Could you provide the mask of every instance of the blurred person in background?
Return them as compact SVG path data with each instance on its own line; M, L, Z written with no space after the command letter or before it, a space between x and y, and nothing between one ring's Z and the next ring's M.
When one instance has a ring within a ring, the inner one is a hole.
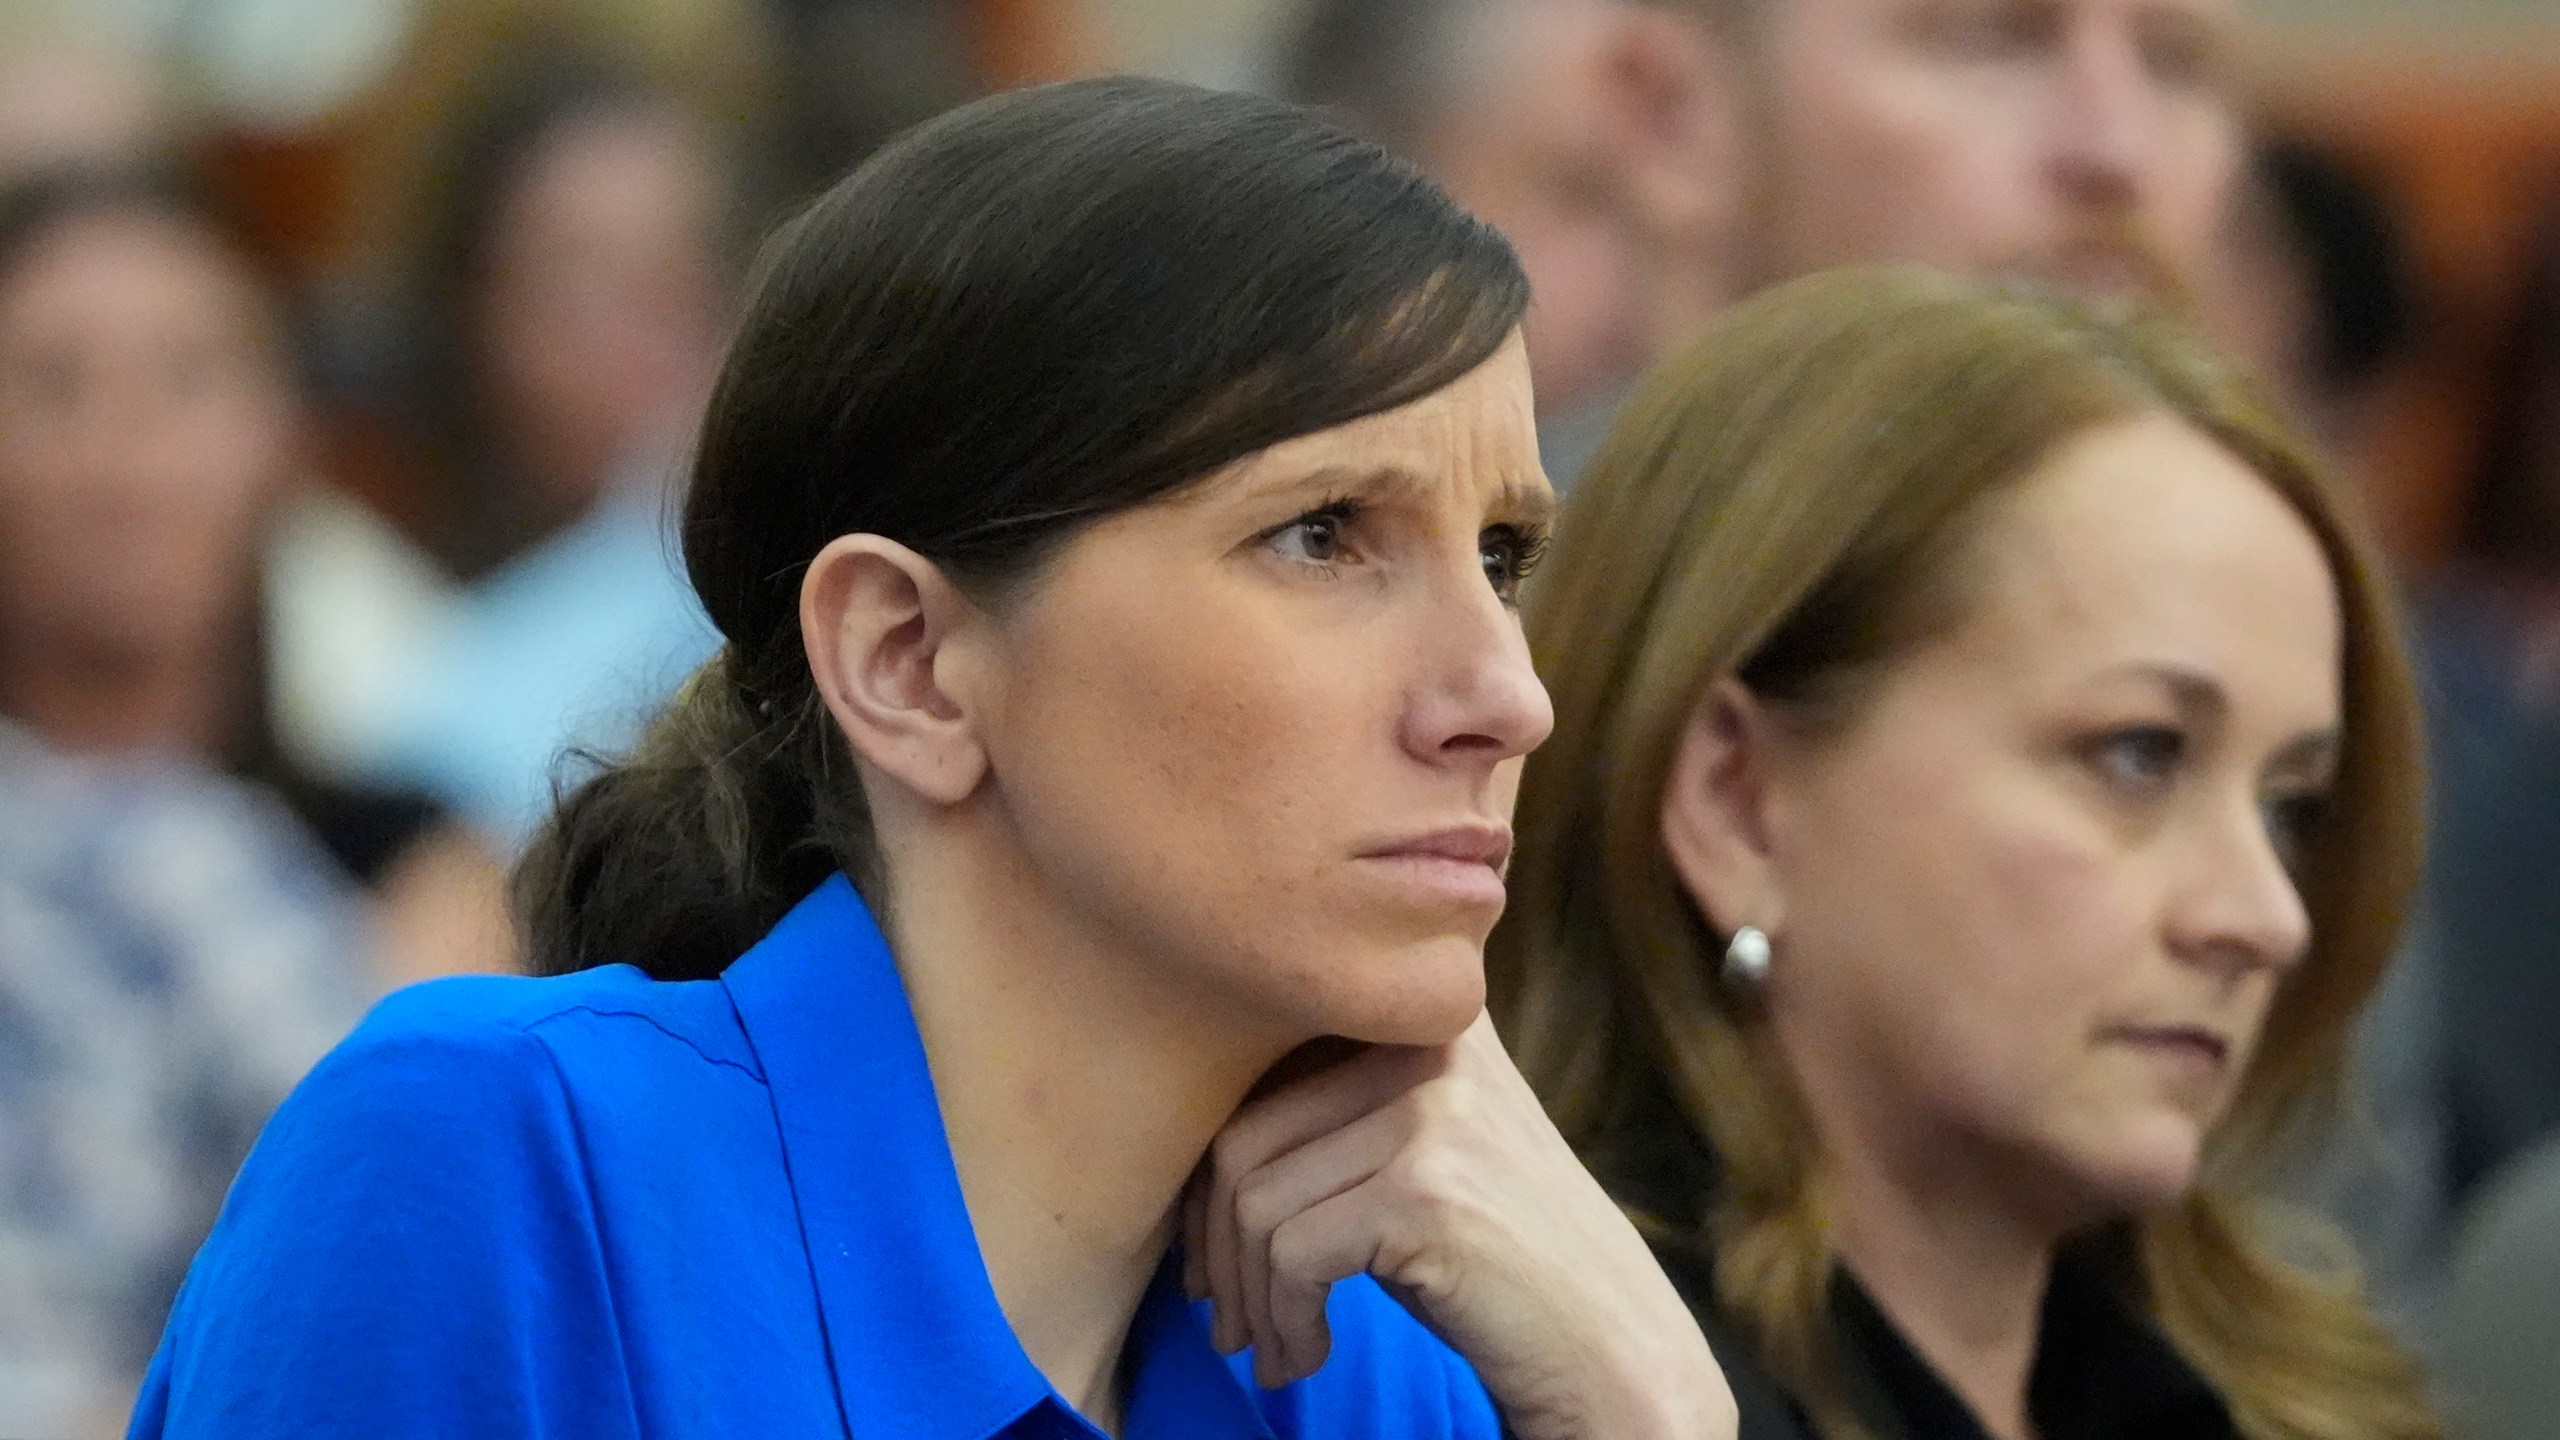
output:
M1536 288L1525 329L1542 424L1552 425L1616 397L1643 367L1723 303L1713 256L1715 175L1732 164L1710 54L1693 25L1635 0L1315 0L1301 15L1272 80L1284 95L1329 109L1369 137L1412 159L1513 242Z
M0 711L59 750L107 758L152 757L231 771L276 793L376 905L385 971L371 985L509 964L513 953L502 911L502 877L492 858L421 795L339 784L299 768L277 743L263 664L260 561L274 515L305 476L307 428L282 292L213 209L180 184L132 173L71 170L33 177L0 194Z
M425 462L425 498L413 532L431 568L412 650L363 694L331 698L321 728L340 727L327 744L348 771L383 784L420 787L454 809L502 851L513 851L548 805L554 769L567 749L618 749L717 640L676 570L667 522L683 457L729 322L733 201L725 160L695 125L632 73L584 52L537 48L510 56L455 106L420 170L422 224L389 343L406 393L404 426ZM285 601L305 629L324 633L343 585L317 584ZM405 565L418 551L375 519L373 549ZM331 677L306 666L315 690Z
M2491 393L2482 457L2471 488L2471 507L2457 539L2457 554L2437 583L2438 626L2446 649L2442 676L2451 700L2464 712L2500 716L2509 724L2560 726L2560 209L2555 207L2541 233L2529 277L2504 343Z
M732 211L721 159L692 122L616 62L569 50L515 56L463 103L441 139L427 224L404 301L413 336L421 424L446 486L430 548L454 574L471 581L536 551L631 488L663 507L667 471L679 467L728 328Z
M2560 1132L2560 849L2560 212L2555 212L2513 327L2492 396L2489 431L2457 555L2422 589L2420 614L2438 707L2440 861L2436 868L2449 1108L2448 1160L2454 1194L2464 1198L2537 1140Z
M1327 40L1352 4L1317 2L1296 56L1280 66L1303 97L1333 100L1356 112L1365 96L1402 94L1442 124L1466 123L1493 140L1516 133L1482 114L1545 117L1549 103L1642 118L1671 138L1639 149L1699 166L1695 186L1619 184L1668 240L1651 251L1660 263L1699 270L1671 288L1637 287L1632 308L1661 316L1647 343L1676 342L1716 296L1744 294L1792 276L1862 260L1914 260L1960 271L2031 274L2099 295L2191 299L2222 241L2243 154L2228 65L2239 0L1659 0L1658 9L1688 28L1688 39L1646 61L1562 69L1569 48L1537 37L1554 7L1584 6L1584 0L1449 0L1577 84L1512 70L1538 89L1487 90L1488 106L1469 107L1463 85L1398 90L1358 81L1359 51ZM1499 181L1471 180L1494 224L1517 224L1516 211L1491 197L1544 184L1552 153L1580 127L1542 119L1536 136L1465 160ZM1566 485L1605 429L1618 397L1607 394L1577 414L1552 406L1545 449L1553 478ZM1464 26L1446 23L1401 32L1428 38L1422 59L1445 74L1470 75L1463 63L1508 52ZM1570 293L1572 271L1523 245L1534 281ZM1416 157L1433 164L1432 132L1407 125Z
M275 295L194 206L147 184L40 179L67 166L126 166L173 150L183 126L151 66L69 12L24 5L0 15L0 286L0 1434L94 1440L118 1434L169 1303L249 1144L275 1105L387 980L420 964L383 932L392 910L449 925L434 907L372 905L274 793L215 773L223 765L255 769L254 644L249 641L255 538L242 521L283 473L262 473L289 422Z
M1739 181L1746 197L1734 256L1747 288L1860 260L1911 260L1959 271L2033 275L2091 295L2189 299L2219 243L2243 157L2228 68L2238 0L1683 0L1728 52L1745 144Z
M359 964L368 949L367 916L336 865L270 797L175 755L70 757L0 720L0 1435L92 1440L118 1434L177 1286L261 1125L307 1068L353 1026L375 985Z
M0 179L62 164L111 165L128 163L170 150L180 128L178 116L152 66L126 46L116 44L96 26L77 23L68 8L32 4L0 18Z
M2352 465L2366 452L2383 388L2406 367L2419 324L2414 283L2398 221L2383 193L2358 168L2316 141L2271 134L2254 144L2222 254L2200 289L2199 311L2208 330L2277 389L2335 454Z
M1557 707L1556 731L1523 775L1513 904L1487 953L1495 1016L1570 1140L1640 1213L1693 1301L1732 1324L1823 1435L1921 1440L2040 1436L2375 1440L2436 1435L2411 1364L2347 1280L2303 1272L2265 1202L2279 1146L2332 1097L2355 1015L2382 977L2420 857L2420 717L2381 563L2304 447L2236 373L2176 330L1919 270L1881 268L1797 280L1749 302L1649 380L1568 506L1526 622Z

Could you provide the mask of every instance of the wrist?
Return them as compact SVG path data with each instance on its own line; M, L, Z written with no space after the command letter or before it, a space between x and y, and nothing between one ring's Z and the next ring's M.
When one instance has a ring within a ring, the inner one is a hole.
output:
M1590 1440L1734 1440L1738 1432L1738 1411L1718 1360L1684 1308L1676 1329L1635 1336L1608 1365L1616 1401L1605 1415L1595 1415Z

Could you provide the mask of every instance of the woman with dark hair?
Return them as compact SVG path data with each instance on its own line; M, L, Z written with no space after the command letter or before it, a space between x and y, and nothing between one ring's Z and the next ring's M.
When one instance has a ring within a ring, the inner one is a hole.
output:
M730 322L734 167L691 118L632 71L579 52L538 48L511 59L453 104L415 184L425 197L400 312L406 352L384 358L401 398L385 434L402 435L419 461L401 519L424 553L361 517L343 524L423 577L423 624L373 643L409 652L395 674L377 679L358 663L314 667L302 679L358 773L434 793L512 855L547 812L559 752L580 745L621 748L717 641L669 559L665 520L670 494Z
M565 799L518 875L543 979L449 980L395 996L303 1086L264 1136L179 1301L134 1428L135 1435L1730 1435L1732 1404L1700 1333L1635 1232L1556 1137L1482 1019L1482 942L1498 913L1517 765L1550 722L1512 607L1553 501L1538 467L1519 323L1527 287L1506 245L1405 166L1286 104L1126 78L1019 92L958 109L891 144L774 239L706 422L685 519L686 564L726 644L636 750Z

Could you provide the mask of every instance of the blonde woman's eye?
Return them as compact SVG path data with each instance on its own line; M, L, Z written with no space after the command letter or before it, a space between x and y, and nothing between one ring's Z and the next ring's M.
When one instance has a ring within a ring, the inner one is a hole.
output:
M2288 870L2298 873L2311 836L2327 813L2330 797L2325 790L2272 797L2262 804L2265 827L2271 844Z
M2106 780L2121 789L2146 793L2164 787L2175 775L2186 755L2187 736L2170 726L2131 726L2110 732L2099 738L2090 751L2091 762Z

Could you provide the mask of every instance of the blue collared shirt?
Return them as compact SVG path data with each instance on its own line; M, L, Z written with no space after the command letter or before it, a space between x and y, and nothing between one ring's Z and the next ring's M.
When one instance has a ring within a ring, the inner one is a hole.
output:
M967 1216L921 1042L891 955L860 899L840 875L816 890L718 980L670 984L621 965L548 980L480 977L433 982L392 996L295 1091L257 1144L187 1281L142 1391L132 1437L525 1437L553 1440L850 1435L865 1440L1095 1436L1030 1363L999 1309ZM1202 1308L1185 1302L1168 1266L1143 1302L1129 1338L1128 1440L1498 1437L1494 1409L1469 1368L1365 1277L1335 1287L1333 1359L1314 1378L1270 1393L1210 1346Z

